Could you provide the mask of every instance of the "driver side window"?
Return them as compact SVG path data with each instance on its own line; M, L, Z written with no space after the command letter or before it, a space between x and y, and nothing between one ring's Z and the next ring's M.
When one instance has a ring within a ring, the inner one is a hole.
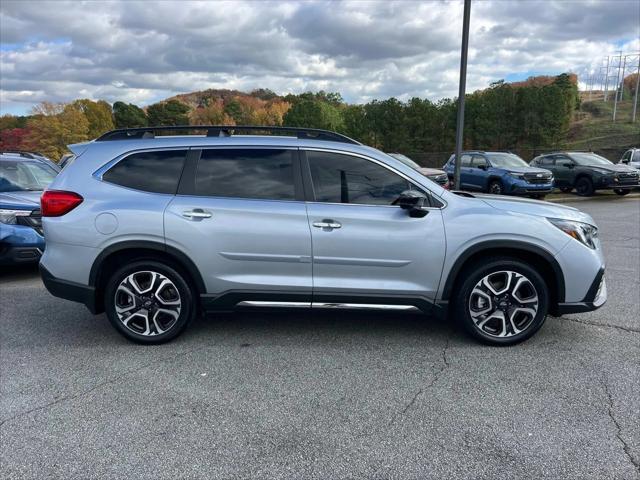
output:
M376 205L391 205L400 195L404 191L411 189L423 191L414 186L410 182L386 168L371 161L362 158L344 154L316 151L306 151L315 195L316 202Z

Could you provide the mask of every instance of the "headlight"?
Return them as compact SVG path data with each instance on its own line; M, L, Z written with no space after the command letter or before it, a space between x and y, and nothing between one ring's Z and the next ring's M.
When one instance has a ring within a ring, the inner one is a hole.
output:
M598 232L597 227L586 223L575 221L551 218L546 219L551 222L555 226L576 240L592 249L597 249L596 241Z
M525 179L525 175L523 173L509 172L508 173L509 175L515 178L523 180Z
M16 224L16 218L22 216L29 216L32 212L29 210L20 210L4 209L0 209L0 223L9 224Z

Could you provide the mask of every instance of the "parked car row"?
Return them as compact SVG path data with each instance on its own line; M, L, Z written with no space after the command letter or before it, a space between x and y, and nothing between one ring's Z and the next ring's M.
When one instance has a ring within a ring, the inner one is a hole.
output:
M509 152L465 151L461 154L460 185L462 190L473 191L496 194L518 195L541 199L557 188L566 194L574 190L579 196L590 196L597 190L608 189L621 196L629 194L633 188L640 187L640 148L627 150L617 165L594 152L561 151L537 156L528 165L521 157ZM404 155L395 153L390 155L419 171L429 178L442 184L445 174L449 188L453 183L456 156L452 155L442 169L425 169Z

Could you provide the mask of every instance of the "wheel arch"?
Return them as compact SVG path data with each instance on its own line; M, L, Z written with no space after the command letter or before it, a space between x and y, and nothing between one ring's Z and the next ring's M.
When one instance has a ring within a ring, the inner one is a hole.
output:
M444 285L441 296L443 301L449 301L456 285L461 279L460 274L469 266L487 256L510 256L525 261L538 271L548 284L551 298L550 307L552 308L559 303L564 302L565 294L565 285L563 272L557 261L551 253L543 248L529 243L513 240L495 241L491 240L473 245L466 250L457 258L449 272Z
M192 284L198 294L206 293L205 285L201 274L193 261L183 252L176 248L155 241L125 241L111 245L102 251L94 261L89 274L89 285L95 289L95 303L97 312L104 311L103 299L102 299L105 283L110 273L114 272L121 262L131 261L137 258L150 258L161 261L166 261L180 270L186 276L186 280Z

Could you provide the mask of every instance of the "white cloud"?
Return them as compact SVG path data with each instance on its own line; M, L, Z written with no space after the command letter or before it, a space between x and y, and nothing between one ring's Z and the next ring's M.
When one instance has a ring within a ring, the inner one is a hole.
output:
M341 92L348 101L356 102L393 96L403 99L419 96L436 100L457 95L462 2L394 2L328 1L300 2L162 2L140 1L89 2L64 1L48 2L4 0L0 4L0 111L28 111L32 104L43 100L66 101L82 96L147 104L173 94L208 88L231 88L246 90L262 87L284 94L319 89ZM640 49L640 6L636 0L617 1L614 9L608 1L496 1L473 2L468 73L468 91L486 87L491 81L526 72L557 73L570 70L579 73L595 69L602 56L619 49Z

